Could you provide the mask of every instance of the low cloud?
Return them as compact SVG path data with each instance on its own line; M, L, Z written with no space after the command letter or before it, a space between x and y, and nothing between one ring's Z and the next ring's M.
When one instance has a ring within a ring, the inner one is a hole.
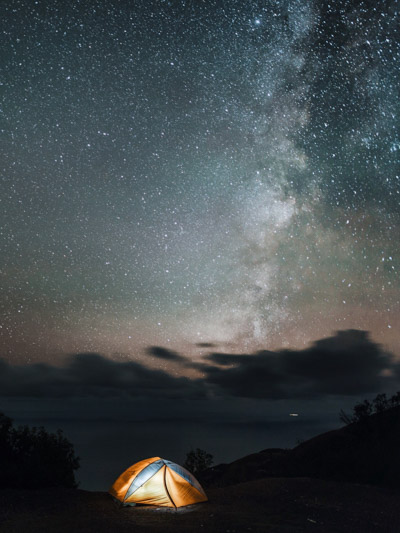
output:
M213 343L207 342L200 342L195 344L197 347L204 348L215 348L217 345Z
M261 351L250 354L211 353L203 358L202 362L193 362L173 351L158 346L148 347L148 353L158 358L180 364L183 374L189 368L198 370L202 377L195 379L170 374L159 369L149 368L140 363L132 361L117 362L95 353L82 353L72 356L64 367L58 367L43 363L23 366L13 365L0 359L0 397L81 397L86 396L103 397L190 398L206 398L211 396L279 400L296 398L305 399L320 398L327 395L344 396L375 394L384 391L396 391L400 383L400 363L369 338L368 332L357 330L338 331L334 336L316 341L311 347L301 350Z
M147 349L147 353L152 356L154 356L160 359L177 362L183 363L187 361L186 358L180 355L174 351L161 347L157 346L152 346Z
M50 397L95 396L103 397L110 396L128 396L133 397L142 396L176 398L201 396L204 390L197 381L184 377L176 377L160 370L148 368L137 362L116 362L95 353L81 353L71 357L69 363L64 367L57 367L46 364L37 364L26 366L14 366L0 359L0 396Z
M302 350L262 351L252 354L235 355L220 353L209 354L205 359L219 366L204 365L202 369L206 380L222 392L235 396L252 398L281 399L295 397L302 398L325 395L354 395L378 392L399 383L393 376L400 376L400 364L394 360L393 356L385 351L377 344L370 340L368 332L357 330L338 331L334 336L317 341L309 348Z

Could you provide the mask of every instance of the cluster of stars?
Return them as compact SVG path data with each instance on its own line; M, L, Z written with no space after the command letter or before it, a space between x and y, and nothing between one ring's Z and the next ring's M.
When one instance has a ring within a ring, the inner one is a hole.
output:
M2 347L7 357L52 357L53 353L86 349L141 356L143 347L156 342L187 350L198 341L229 345L231 350L306 344L341 327L369 329L374 337L398 353L399 277L398 267L400 207L399 61L400 55L396 1L379 4L316 1L148 2L80 2L4 0L1 28L4 49L2 116L3 147L1 176L4 193L1 206Z

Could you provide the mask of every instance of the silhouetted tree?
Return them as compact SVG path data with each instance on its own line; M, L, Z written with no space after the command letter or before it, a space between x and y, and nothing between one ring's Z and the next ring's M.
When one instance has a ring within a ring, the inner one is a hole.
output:
M386 394L378 394L374 400L373 401L374 407L374 411L377 413L382 412L390 408L390 400L387 399Z
M355 421L359 421L364 419L371 415L373 412L373 404L367 400L362 401L361 403L354 405L353 410Z
M202 449L196 448L196 450L191 450L187 453L185 462L183 466L188 470L195 475L205 470L210 467L213 463L213 456Z
M373 414L383 412L389 409L400 405L400 391L399 391L389 399L387 398L386 394L378 394L372 402L365 400L363 402L356 404L353 408L353 414L349 415L342 410L340 411L339 416L340 419L343 423L348 424L358 422L367 418Z
M353 421L352 416L347 414L342 408L339 413L339 417L340 421L347 425L351 424Z
M400 405L400 391L397 392L397 393L390 398L390 401L391 407L395 407Z
M34 488L58 486L76 488L77 484L75 480L74 471L79 468L79 459L75 455L73 446L64 436L60 429L55 433L48 433L43 427L31 428L27 426L13 427L11 419L0 412L0 487L13 487Z

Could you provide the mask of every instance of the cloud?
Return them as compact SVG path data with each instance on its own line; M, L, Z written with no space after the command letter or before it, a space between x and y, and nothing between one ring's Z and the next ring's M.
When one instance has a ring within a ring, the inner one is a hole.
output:
M180 363L183 373L189 369L196 369L202 373L202 377L197 379L169 374L161 370L149 368L137 362L130 361L126 362L114 361L95 353L82 353L72 356L65 367L58 367L47 364L17 366L0 359L0 396L7 397L119 397L170 398L206 398L210 396L262 399L304 399L321 398L328 395L344 396L375 394L382 391L396 390L400 381L400 363L369 338L368 332L359 330L338 331L334 336L316 341L311 347L303 350L260 351L250 354L211 353L203 358L203 363L190 362L184 357L165 348L153 346L147 352L161 359Z
M176 377L160 370L148 368L136 362L116 362L95 353L81 353L71 357L66 367L57 367L46 364L37 364L26 366L14 366L0 359L0 396L38 397L119 396L136 397L140 396L163 397L168 398L195 397L203 395L203 390L197 381L184 377Z
M356 395L380 392L389 386L394 386L396 379L392 376L399 376L400 364L395 361L392 355L383 351L380 346L369 339L368 332L357 330L338 331L334 336L316 341L311 347L304 350L261 351L253 354L237 355L218 353L211 354L205 358L218 366L206 365L202 366L206 381L224 393L239 397L274 399L314 397L328 395Z
M202 348L214 348L218 345L213 343L207 342L200 342L195 344L195 346Z
M174 351L161 347L157 346L152 346L148 348L147 349L147 353L160 359L171 361L182 362L182 363L187 361L186 358L180 355Z

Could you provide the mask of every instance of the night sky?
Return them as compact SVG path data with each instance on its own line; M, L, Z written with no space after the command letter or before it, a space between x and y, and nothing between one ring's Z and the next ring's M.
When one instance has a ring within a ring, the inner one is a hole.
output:
M180 406L169 427L188 421L189 413L220 432L203 445L221 460L267 447L273 415L275 434L285 434L289 408L308 413L306 435L316 433L329 405L337 420L337 406L381 391L396 390L400 381L400 294L399 271L400 225L400 47L398 1L243 0L153 0L119 1L3 0L0 7L1 45L1 201L0 205L1 343L0 379L3 410L21 421L76 420L85 399L87 419L98 419L100 402L108 421L128 416L154 428L155 420L166 420L167 405ZM244 428L222 432L218 420L247 424L249 404L254 418L247 446L233 441ZM168 444L173 461L190 445L203 444L198 430L185 433L179 450ZM221 453L229 433L231 457ZM140 416L125 406L140 405ZM79 430L70 428L79 445ZM81 450L90 443L82 437Z

